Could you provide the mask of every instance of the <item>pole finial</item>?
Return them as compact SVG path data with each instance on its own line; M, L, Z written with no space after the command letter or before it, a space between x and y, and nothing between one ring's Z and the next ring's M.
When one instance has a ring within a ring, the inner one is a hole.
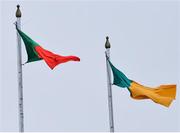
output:
M107 49L111 47L109 40L109 37L107 35L106 39L105 48Z
M20 5L17 5L16 16L18 18L22 17L21 16Z

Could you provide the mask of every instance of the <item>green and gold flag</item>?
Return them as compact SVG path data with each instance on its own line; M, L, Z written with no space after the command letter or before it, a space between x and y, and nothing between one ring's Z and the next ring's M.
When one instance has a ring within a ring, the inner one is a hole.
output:
M157 87L153 88L151 87L147 87L140 84L134 81L127 78L123 73L113 66L113 64L107 59L110 65L111 69L112 70L114 79L113 84L123 88L127 88L129 91L132 98L135 99L139 100L146 99L150 99L156 103L163 105L167 107L169 107L171 103L175 98L176 94L176 85L172 84L173 85L161 85Z

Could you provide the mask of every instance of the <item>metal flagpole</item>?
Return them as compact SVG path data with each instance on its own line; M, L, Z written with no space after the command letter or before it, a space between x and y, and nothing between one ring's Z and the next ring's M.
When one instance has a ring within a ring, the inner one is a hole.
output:
M107 80L108 94L108 99L109 113L109 120L110 128L110 132L114 132L114 126L113 111L113 107L112 94L112 90L111 75L110 66L107 60L107 58L110 60L110 46L111 48L109 41L109 37L106 37L106 41L105 45L106 51L105 53L107 57L106 57L107 74Z
M17 31L17 61L18 77L18 99L19 115L19 132L24 132L24 119L23 104L23 89L22 74L22 65L21 50L21 39L19 34L18 33ZM21 29L21 12L19 8L21 7L18 5L17 4L16 17L17 19L16 24L18 29Z

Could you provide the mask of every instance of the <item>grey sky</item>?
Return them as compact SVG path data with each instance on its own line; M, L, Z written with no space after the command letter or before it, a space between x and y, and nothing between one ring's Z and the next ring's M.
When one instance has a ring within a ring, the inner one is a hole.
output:
M107 95L107 84L106 69L104 51L105 37L109 35L111 46L111 59L113 64L130 78L144 85L151 86L157 86L161 84L172 83L178 83L178 64L179 56L178 52L179 34L178 23L179 15L178 10L179 6L177 1L148 1L144 2L140 1L83 1L19 1L4 1L1 1L1 55L1 63L0 67L1 73L1 89L1 124L0 131L18 131L17 80L17 65L16 32L13 23L16 19L15 17L16 5L20 3L22 14L22 30L34 40L47 49L61 55L75 55L81 57L81 62L70 62L57 66L53 71L42 61L26 64L23 68L24 100L25 126L25 131L109 131L109 125ZM149 100L136 101L130 98L128 90L113 86L113 98L115 126L115 131L179 131L178 125L179 113L179 91L177 87L177 98L168 109ZM23 63L27 58L23 42L22 47Z

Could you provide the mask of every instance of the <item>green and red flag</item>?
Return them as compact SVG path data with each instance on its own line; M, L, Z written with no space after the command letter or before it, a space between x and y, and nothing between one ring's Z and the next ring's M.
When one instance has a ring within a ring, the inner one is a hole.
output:
M41 47L38 43L33 40L23 32L17 28L17 25L16 28L23 41L25 45L26 50L28 57L28 59L26 63L42 60L43 59L51 69L55 69L53 68L55 67L59 64L64 63L70 61L80 61L80 58L76 56L64 56L56 54L53 53Z

